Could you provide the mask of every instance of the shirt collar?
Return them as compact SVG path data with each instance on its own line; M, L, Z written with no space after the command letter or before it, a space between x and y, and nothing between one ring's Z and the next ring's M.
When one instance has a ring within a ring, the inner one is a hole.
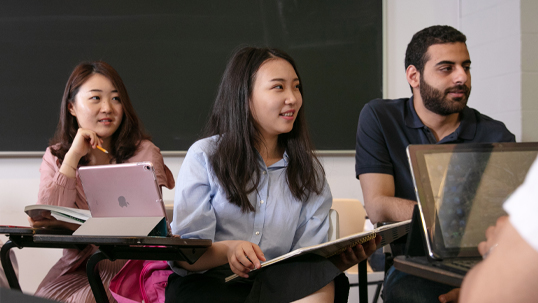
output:
M457 128L455 132L458 138L461 138L467 140L471 140L475 137L477 128L477 123L476 116L473 110L467 106L466 106L460 115L460 124L458 128Z
M412 128L421 128L425 126L420 119L417 114L414 107L414 98L412 95L407 101L407 106L405 107L404 114L404 118L406 126Z
M283 155L283 158L269 167L269 168L273 169L284 168L288 166L289 161L289 157L286 151L285 151Z
M460 124L454 133L457 136L455 137L467 140L471 140L475 137L476 131L476 117L472 109L466 106L460 115ZM412 128L421 128L425 127L415 110L414 105L414 99L412 95L407 101L407 105L404 112L404 117L406 126Z
M285 151L283 155L283 158L275 163L268 167L268 169L275 169L284 168L288 166L289 162L289 157L286 151ZM263 159L259 153L257 151L258 156L258 160L263 170L264 169L266 168L265 162L263 160Z

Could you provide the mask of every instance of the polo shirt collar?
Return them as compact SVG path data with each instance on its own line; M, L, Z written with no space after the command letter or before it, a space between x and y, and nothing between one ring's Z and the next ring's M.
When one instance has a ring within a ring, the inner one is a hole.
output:
M477 121L476 116L473 110L467 106L466 106L460 115L460 123L459 127L455 131L459 138L467 140L471 140L475 137L477 129Z
M422 122L415 110L413 102L414 98L412 95L407 101L407 107L405 111L404 112L404 118L406 126L412 128L422 128L425 126Z

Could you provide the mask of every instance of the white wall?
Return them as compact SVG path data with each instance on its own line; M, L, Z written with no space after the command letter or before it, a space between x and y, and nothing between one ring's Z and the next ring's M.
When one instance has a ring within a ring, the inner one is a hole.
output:
M411 39L413 34L426 27L437 24L448 25L458 28L458 6L459 2L455 0L434 1L430 0L386 0L386 8L385 31L386 35L385 42L387 66L385 68L386 72L387 90L385 97L391 99L406 97L411 96L411 91L405 77L405 68L404 61L406 48Z
M505 0L384 0L386 16L385 22L386 88L385 97L392 98L405 97L411 94L405 79L403 59L406 47L415 32L425 27L436 24L447 24L460 29L468 36L468 43L472 61L473 89L469 105L476 108L480 111L504 122L519 139L537 138L536 123L534 117L538 110L538 106L534 99L538 94L538 60L535 55L538 44L538 22L535 17L538 11L538 2L530 0ZM0 158L0 224L27 225L26 217L22 210L25 205L35 203L39 181L39 172L40 158ZM335 198L359 198L362 202L362 193L359 183L354 176L354 155L347 156L323 156L322 161L325 166L329 184ZM61 250L53 249L16 249L21 275L20 280L23 290L29 293L33 292L50 267L61 255ZM165 162L176 175L182 162L182 157L165 157ZM523 43L523 51L517 33L520 22L524 24L522 31ZM173 191L164 190L164 200L173 200ZM523 64L523 72L518 75L517 68Z
M466 34L468 39L467 43L472 61L472 92L469 104L485 114L499 120L503 121L509 129L515 134L518 141L522 139L522 127L521 118L522 114L521 99L521 44L520 11L519 0L475 1L468 0L462 1L461 10L461 30Z

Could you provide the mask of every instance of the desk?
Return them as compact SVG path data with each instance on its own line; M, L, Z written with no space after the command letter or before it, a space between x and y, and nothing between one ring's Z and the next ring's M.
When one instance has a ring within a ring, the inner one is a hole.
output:
M464 277L463 275L458 274L439 268L433 266L429 264L427 257L420 256L416 257L396 256L394 259L394 266L397 270L420 277L456 287L460 287Z
M9 240L3 246L0 252L0 258L11 289L21 290L19 283L12 266L9 254L10 249L14 247L67 248L81 249L90 244L100 247L89 259L86 268L91 288L97 302L108 302L107 296L99 274L97 265L100 260L107 259L112 261L120 259L155 260L181 260L186 261L190 264L194 263L212 244L212 240L184 239L173 237L143 237L79 236L52 234L43 231L30 228L8 228L0 227L0 234L8 234Z
M0 287L0 298L2 303L18 303L22 302L27 303L60 303L60 302L25 294L19 291L14 290Z

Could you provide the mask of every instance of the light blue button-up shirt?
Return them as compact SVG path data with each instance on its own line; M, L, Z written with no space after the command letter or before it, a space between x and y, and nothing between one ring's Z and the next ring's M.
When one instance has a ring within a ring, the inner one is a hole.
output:
M227 200L226 194L210 167L209 154L216 143L216 136L197 141L190 147L180 169L176 184L173 220L171 224L172 232L184 238L195 239L210 239L215 242L227 240L245 240L256 244L262 249L267 261L298 248L319 244L327 241L329 223L328 214L332 204L332 196L326 181L321 195L311 194L306 204L294 198L287 184L285 172L289 159L285 152L283 159L267 168L260 155L259 161L262 171L259 188L248 196L256 212L243 213L240 208ZM180 274L178 268L173 269Z

